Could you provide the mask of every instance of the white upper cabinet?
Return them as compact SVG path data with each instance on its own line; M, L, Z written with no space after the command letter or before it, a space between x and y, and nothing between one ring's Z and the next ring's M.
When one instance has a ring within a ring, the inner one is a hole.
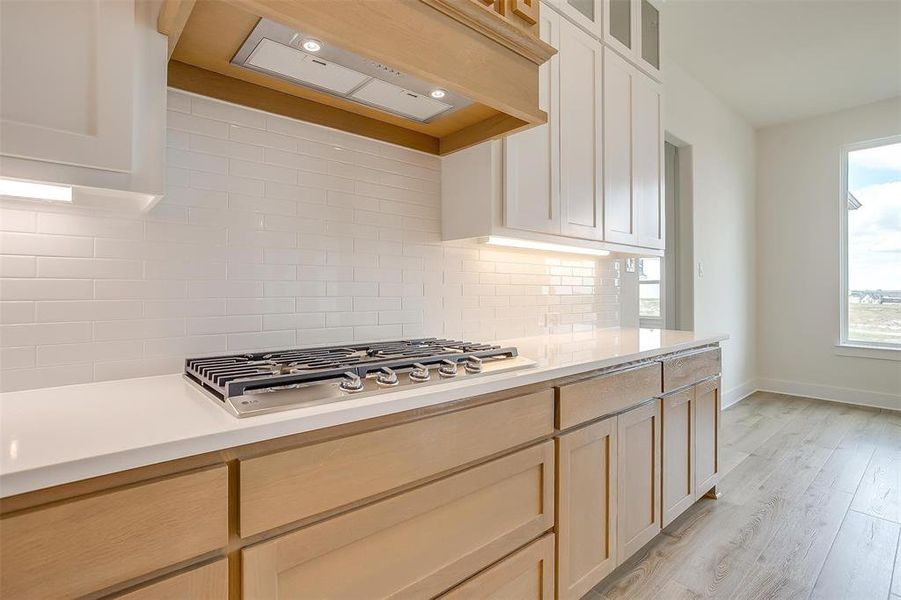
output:
M562 5L562 0L554 0L553 9L542 3L540 15L541 37L559 51L542 69L540 80L541 107L548 113L548 124L509 136L502 141L488 142L442 158L442 231L445 240L498 236L612 251L662 255L663 235L661 85L605 44L571 15L573 4Z
M559 186L559 147L558 142L559 102L559 65L560 55L556 54L539 68L539 107L548 113L548 123L504 138L504 222L507 227L529 231L552 233L560 233ZM558 49L561 19L554 11L545 9L540 12L540 38Z
M603 47L597 40L564 19L561 23L559 44L560 68L559 100L560 189L561 233L566 236L599 240L603 238L602 137L602 67Z
M549 4L570 20L588 31L599 39L603 38L604 30L603 26L604 14L604 0L550 0Z
M661 117L661 86L639 72L613 51L606 48L604 58L604 190L605 240L648 248L664 249L665 222L662 171L663 133Z
M0 8L0 52L3 56L0 86L0 173L4 176L151 195L162 194L164 164L167 39L156 31L154 3L123 0L47 0L38 2L19 1L3 2Z
M627 62L610 49L605 49L603 70L604 122L604 194L605 240L632 245L637 245L637 209L633 201L633 190L632 167L634 154L632 144L633 110L633 79L636 72Z
M638 236L637 245L652 248L664 248L664 237L665 223L664 219L663 158L664 143L661 119L661 92L659 84L643 76L639 75L633 78L633 186L634 202L637 208L637 222Z
M603 38L606 45L614 49L654 78L660 80L660 26L659 11L653 2L646 0L604 0Z

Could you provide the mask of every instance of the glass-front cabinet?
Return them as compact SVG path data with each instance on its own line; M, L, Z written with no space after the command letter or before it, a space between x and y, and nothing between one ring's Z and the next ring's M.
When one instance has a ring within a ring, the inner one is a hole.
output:
M604 0L603 4L604 12L602 29L604 42L656 79L660 79L660 11L653 0Z
M603 25L604 17L604 0L549 0L549 3L558 9L568 19L589 32L599 39L603 39L604 33Z

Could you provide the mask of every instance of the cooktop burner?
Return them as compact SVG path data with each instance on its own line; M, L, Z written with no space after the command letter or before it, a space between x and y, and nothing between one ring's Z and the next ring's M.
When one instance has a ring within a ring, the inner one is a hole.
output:
M462 341L433 338L416 339L238 354L186 359L184 375L232 413L240 417L340 400L352 396L370 395L384 390L427 385L455 379L533 366L533 362L518 356L516 348Z

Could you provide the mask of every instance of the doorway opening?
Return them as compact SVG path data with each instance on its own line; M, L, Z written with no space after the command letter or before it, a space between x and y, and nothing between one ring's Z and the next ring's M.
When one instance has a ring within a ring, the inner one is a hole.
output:
M668 134L664 150L665 166L665 229L666 249L664 257L642 257L638 259L638 281L639 327L690 330L693 326L693 247L692 162L691 147Z

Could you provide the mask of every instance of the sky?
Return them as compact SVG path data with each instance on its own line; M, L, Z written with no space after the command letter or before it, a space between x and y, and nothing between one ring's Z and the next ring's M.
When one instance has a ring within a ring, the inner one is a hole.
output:
M853 290L870 289L901 290L901 142L889 145L851 152L848 161L848 175L849 189L860 202L862 207L848 213L849 257L849 288Z

